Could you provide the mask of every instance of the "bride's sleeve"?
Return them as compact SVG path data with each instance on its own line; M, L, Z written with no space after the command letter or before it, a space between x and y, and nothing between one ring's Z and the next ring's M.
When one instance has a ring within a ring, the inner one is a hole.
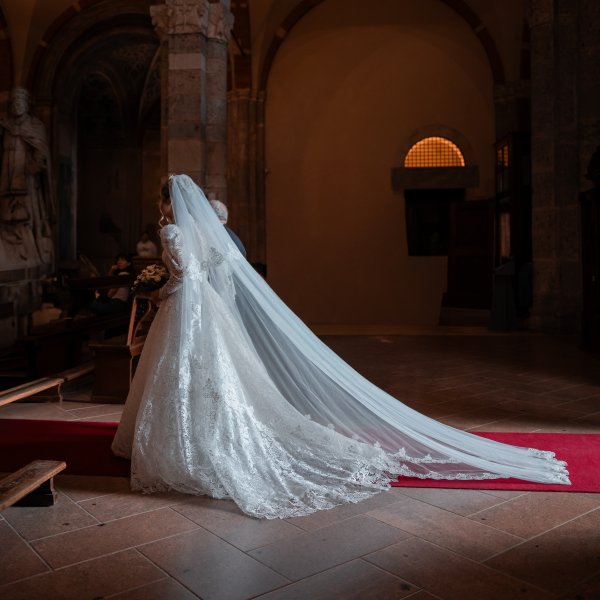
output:
M163 300L169 295L178 290L181 286L183 279L184 268L181 231L175 224L170 224L161 229L161 237L163 248L167 251L168 257L167 265L170 275L168 282L161 288L158 299Z

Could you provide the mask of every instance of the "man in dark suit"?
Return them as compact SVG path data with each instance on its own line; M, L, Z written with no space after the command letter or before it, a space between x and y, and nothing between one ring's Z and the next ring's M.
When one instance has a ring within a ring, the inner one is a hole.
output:
M215 199L208 200L229 235L239 250L242 255L246 258L246 251L244 246L240 239L234 231L229 228L226 224L228 220L228 210L225 204L220 201Z

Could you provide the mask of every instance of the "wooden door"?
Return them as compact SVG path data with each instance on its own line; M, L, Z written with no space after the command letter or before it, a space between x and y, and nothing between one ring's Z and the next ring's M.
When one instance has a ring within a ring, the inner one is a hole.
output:
M452 203L450 209L450 224L448 254L448 282L443 304L448 307L483 309L489 309L491 304L494 262L494 200L478 200Z

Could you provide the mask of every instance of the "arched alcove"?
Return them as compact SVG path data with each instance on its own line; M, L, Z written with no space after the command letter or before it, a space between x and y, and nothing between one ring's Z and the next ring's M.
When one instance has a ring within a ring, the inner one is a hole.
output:
M407 152L415 132L431 123L442 123L450 131L459 131L470 141L465 151L466 163L479 166L479 182L472 191L473 198L493 194L493 157L491 151L494 139L493 73L484 47L463 18L439 0L383 1L367 6L357 0L325 0L310 10L288 31L274 58L267 85L265 118L267 258L270 283L305 320L314 325L357 325L356 332L371 325L437 324L441 299L446 287L447 259L443 256L408 256L403 197L394 193L390 184L390 169L398 165L398 148L405 145Z
M144 0L93 2L75 14L69 11L55 22L44 37L48 44L35 55L29 75L29 85L52 134L52 150L55 163L57 196L59 204L59 256L61 260L74 259L78 253L85 253L102 271L118 250L131 251L142 229L154 220L155 197L160 177L160 86L157 56L159 43L149 16L149 2Z

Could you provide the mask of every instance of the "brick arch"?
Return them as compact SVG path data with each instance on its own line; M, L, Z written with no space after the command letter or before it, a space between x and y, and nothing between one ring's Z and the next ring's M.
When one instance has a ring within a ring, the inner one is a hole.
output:
M14 84L14 67L11 41L8 26L3 12L0 5L0 91L10 90Z
M439 0L453 10L466 21L482 45L487 57L493 78L494 84L501 84L505 82L504 67L497 48L492 36L475 11L463 0ZM298 22L311 10L323 2L325 0L301 0L297 6L290 12L277 29L270 44L265 57L260 75L259 86L260 91L266 90L268 77L276 54L284 39Z
M114 0L110 2L103 0L80 0L58 16L46 30L35 51L27 76L27 87L39 98L48 99L52 97L54 80L65 58L76 44L92 35L96 35L109 30L119 23L130 25L133 29L146 28L154 34L148 9L153 2L149 0Z

